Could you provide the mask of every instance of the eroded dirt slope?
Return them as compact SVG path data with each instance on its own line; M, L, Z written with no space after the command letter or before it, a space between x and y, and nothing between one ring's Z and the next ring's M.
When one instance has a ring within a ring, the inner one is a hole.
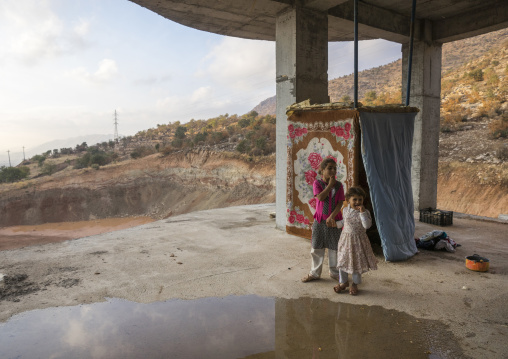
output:
M501 214L508 214L508 167L506 163L495 164L458 162L440 162L439 166L438 189L438 197L437 202L438 208L463 213L496 218Z
M246 204L270 203L275 201L275 160L271 156L263 161L249 162L226 154L206 151L190 151L163 158L157 154L137 160L129 160L116 165L103 167L98 170L86 169L71 176L65 173L58 173L50 177L43 177L20 183L2 186L0 197L0 226L29 225L52 222L80 221L101 218L136 216L146 215L158 219L192 211Z
M0 227L49 223L83 221L106 218L117 218L137 216L147 216L158 219L194 211L238 205L275 202L275 155L259 160L250 160L224 152L196 150L164 157L157 154L136 160L130 160L103 167L99 169L65 170L52 175L0 186ZM466 151L467 136L483 136L474 130L464 131L455 139L452 134L444 136L440 144L440 157L437 208L445 210L495 218L502 214L508 214L508 166L506 162L493 161L486 153L494 153L491 148L483 149L485 153L479 153L477 146ZM459 151L455 151L459 144L464 148ZM498 140L491 146L500 146Z

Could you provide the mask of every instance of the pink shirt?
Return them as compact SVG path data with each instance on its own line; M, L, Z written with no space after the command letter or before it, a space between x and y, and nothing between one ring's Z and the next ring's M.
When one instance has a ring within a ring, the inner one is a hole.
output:
M320 222L327 219L333 211L337 205L342 206L342 202L345 200L344 191L342 183L337 181L335 186L329 193L327 199L325 199L327 205L326 207L325 202L321 201L316 198L316 211L314 215L314 219ZM313 184L313 192L315 197L325 189L328 184L322 180L315 180ZM342 214L340 210L334 220L342 220ZM327 214L323 213L325 207L328 209Z

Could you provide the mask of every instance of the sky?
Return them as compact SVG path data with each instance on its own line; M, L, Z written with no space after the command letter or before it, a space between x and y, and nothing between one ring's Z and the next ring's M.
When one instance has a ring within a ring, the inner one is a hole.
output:
M49 141L98 134L114 136L114 111L117 115L119 136L133 135L139 131L176 121L184 123L192 119L207 119L224 114L245 114L267 98L275 95L275 42L240 39L205 32L180 25L127 0L1 0L0 5L0 165L8 165L8 156L18 159L24 148L27 152ZM401 58L400 45L382 40L360 41L359 50L359 70L383 65ZM329 79L353 73L353 42L329 43Z

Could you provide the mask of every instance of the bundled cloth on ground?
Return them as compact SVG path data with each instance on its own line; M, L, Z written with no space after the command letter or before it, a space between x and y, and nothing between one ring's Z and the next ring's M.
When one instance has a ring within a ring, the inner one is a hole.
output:
M434 230L425 234L419 238L415 238L415 241L417 248L429 250L440 250L444 249L449 252L455 252L456 247L461 246L452 239L447 235L447 233L441 230Z

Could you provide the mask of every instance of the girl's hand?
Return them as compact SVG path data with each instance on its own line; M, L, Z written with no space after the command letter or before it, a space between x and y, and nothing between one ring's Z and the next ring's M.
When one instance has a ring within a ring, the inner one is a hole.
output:
M326 223L327 227L337 227L336 221L331 217L333 216L329 216L326 220Z
M356 209L360 211L360 213L361 213L365 212L365 208L364 205L360 205L359 207L358 205Z
M329 178L328 186L331 188L333 188L335 186L336 182L336 180L334 176Z

